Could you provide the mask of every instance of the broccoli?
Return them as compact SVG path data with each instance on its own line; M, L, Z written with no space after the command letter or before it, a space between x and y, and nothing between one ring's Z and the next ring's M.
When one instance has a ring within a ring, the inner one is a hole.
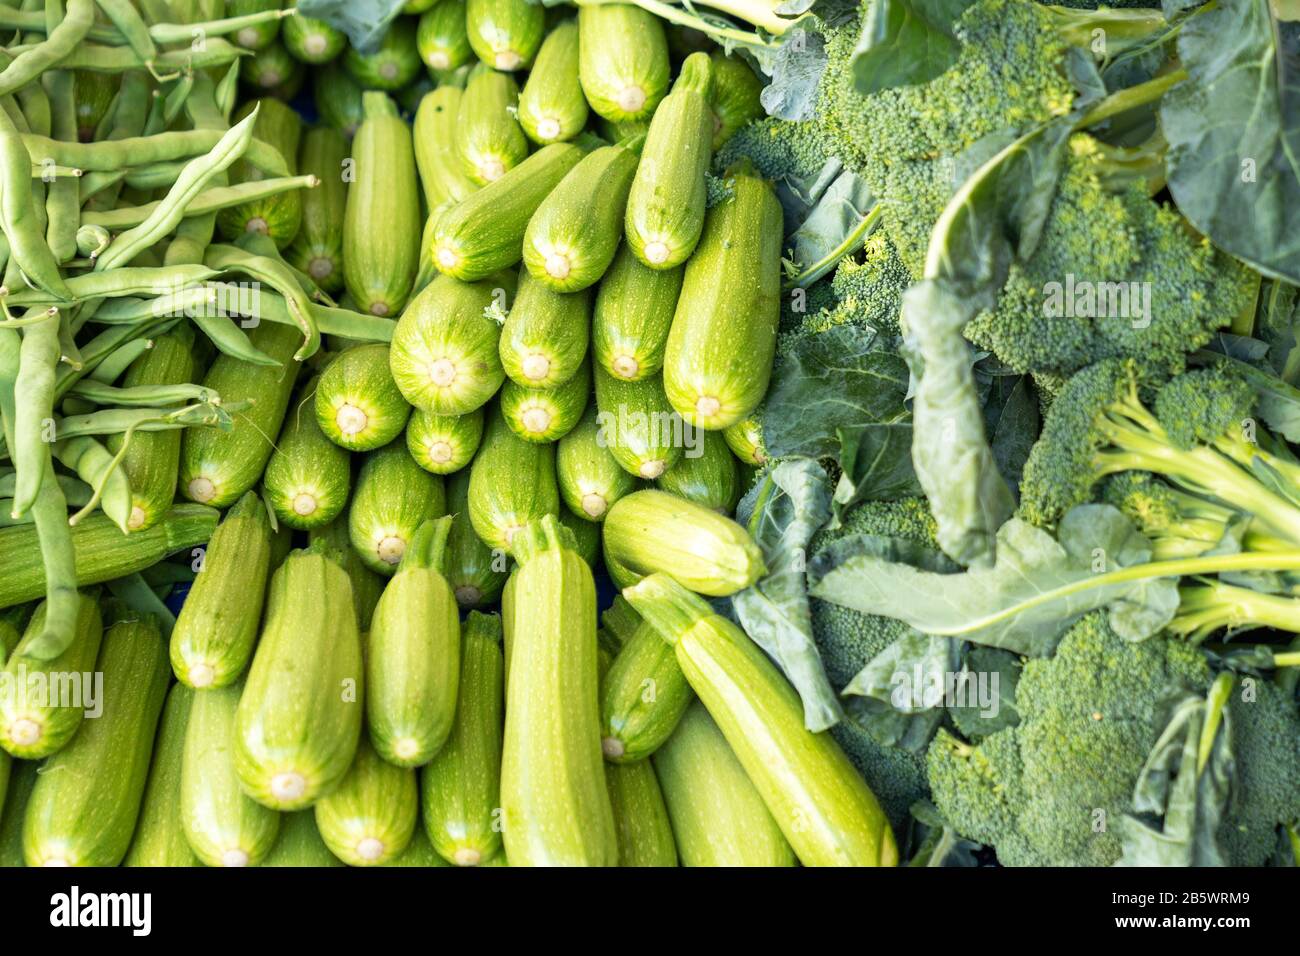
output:
M834 303L813 321L815 329L846 323L867 325L886 335L896 336L900 333L899 320L902 296L912 281L893 244L884 232L879 231L868 237L861 252L861 259L851 255L840 261L830 283Z
M1145 472L1132 471L1112 475L1103 485L1102 500L1120 510L1152 543L1154 560L1169 560L1205 554L1219 546L1232 529L1233 522L1242 518L1241 513L1212 500L1170 486ZM1275 549L1283 543L1261 531L1247 528L1242 545L1248 550Z
M750 122L739 130L716 154L713 168L720 173L747 159L759 174L770 180L797 181L817 174L830 157L825 147L821 130L813 122L798 122L769 117Z
M1300 821L1300 716L1293 698L1272 682L1253 678L1249 686L1243 683L1231 698L1228 707L1232 749L1236 771L1232 798L1228 812L1218 831L1219 842L1231 866L1260 866L1267 860L1275 847L1277 824L1293 824Z

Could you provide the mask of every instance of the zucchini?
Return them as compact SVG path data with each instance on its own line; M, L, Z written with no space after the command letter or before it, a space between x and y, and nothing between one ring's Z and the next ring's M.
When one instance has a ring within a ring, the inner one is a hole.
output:
M508 380L501 390L500 407L504 418L514 433L525 440L535 442L554 442L570 432L579 422L591 396L591 378L588 364L584 362L576 375L559 385L546 388L528 388Z
M619 143L638 136L644 137L649 128L650 116L635 120L613 121L597 116L594 126L595 132L602 138L611 143Z
M713 122L712 149L715 153L743 127L750 122L763 116L765 111L760 100L763 84L752 68L743 59L715 49L710 55L712 70L711 95L710 99Z
M367 343L346 348L327 365L317 384L314 401L315 413L320 430L334 443L351 451L370 451L388 444L404 430L411 410L393 379L389 366L390 347L383 343Z
M891 827L876 799L829 732L813 733L804 728L804 710L796 692L766 656L735 624L717 614L706 602L664 574L654 574L623 594L663 639L673 645L684 674L715 721L801 862L808 866L893 866L899 857Z
M131 509L127 527L133 531L149 527L158 521L173 504L176 492L182 434L182 429L154 432L135 432L119 463L131 488ZM126 388L183 384L193 381L197 372L192 351L193 334L187 326L179 326L176 331L154 337L150 347L128 367L122 385ZM105 443L109 451L117 455L123 447L122 435L110 435Z
M366 739L361 739L352 765L338 786L321 798L315 805L315 820L320 835L331 851L347 864L354 866L384 865L395 859L406 849L416 829L419 799L415 773L412 769L394 766L383 761Z
M20 605L0 611L0 661L6 661L21 639L24 630L35 608L30 605Z
M268 856L277 841L281 815L252 799L241 790L235 759L237 714L244 685L236 682L221 689L197 693L192 704L182 760L181 811L187 839L194 852L205 865L227 867L257 866Z
M520 666L508 684L502 763L501 798L506 853L513 866L577 865L614 866L618 858L617 836L601 760L597 676L596 595L590 568L573 549L573 537L552 514L526 527L515 544L519 567L514 574L510 667Z
M241 28L235 34L232 41L248 50L261 50L273 42L279 34L281 26L280 20L274 19ZM224 4L224 16L232 17L243 16L278 9L281 5L280 0L227 0Z
M340 517L329 524L312 530L309 535L309 545L321 547L329 558L346 572L351 584L354 609L359 632L368 631L373 613L386 583L386 579L368 568L357 551L352 547L346 517Z
M444 85L425 95L421 100L415 114L413 129L414 151L419 175L431 221L435 212L472 194L479 187L464 172L460 163L458 115L463 91L455 85ZM459 0L442 0L431 13L463 3Z
M476 409L461 416L444 416L424 411L416 411L411 416L406 429L406 441L408 450L417 463L426 470L435 474L447 475L464 468L472 459L482 438L484 416L482 409Z
M401 9L402 14L415 15L419 15L425 13L436 4L439 0L406 0Z
M612 504L636 488L636 480L618 464L608 448L593 406L589 407L580 422L559 440L556 456L556 468L561 498L574 514L589 521L601 521Z
M437 0L428 10L422 13L417 25L416 42L420 57L429 69L440 73L457 69L469 61L474 54L469 39L466 26L466 0Z
M633 381L657 374L662 369L666 345L682 286L683 268L651 269L641 263L625 242L620 248L599 286L593 309L592 349L595 362L614 378Z
M664 384L670 403L689 423L709 430L721 430L743 419L757 407L766 393L774 355L780 308L782 210L769 184L751 175L734 175L732 196L709 210L701 240L685 269L682 290L665 351Z
M671 649L651 626L642 621L620 648L603 682L601 710L602 720L602 747L605 758L612 763L634 763L654 754L671 735L695 696Z
M648 760L636 764L616 765L606 763L605 768L606 786L614 816L617 838L619 867L672 867L677 865L677 851L667 810L654 768Z
M615 657L627 643L631 640L643 623L639 615L621 594L616 594L610 606L601 613L602 632L609 638L608 644Z
M436 852L444 859L459 866L480 865L500 853L501 841L496 809L499 805L503 710L503 683L504 667L501 648L501 622L499 616L470 612L463 629L459 685L453 725L447 743L421 772L421 804L425 831Z
M313 72L313 98L322 119L349 139L353 137L363 121L362 88L339 64L335 63Z
M243 58L240 63L240 80L258 95L263 95L285 101L293 99L301 87L304 77L303 65L291 56L283 44L276 40L264 47L253 56Z
M345 284L359 311L380 316L397 316L408 299L417 270L422 222L420 217L414 151L410 129L400 117L392 100L382 93L367 92L363 97L365 118L354 139L352 156L355 178L348 191L343 228L343 272Z
M375 610L369 632L366 661L367 691L365 703L370 738L382 759L399 767L423 766L439 752L450 734L456 706L461 638L458 606L452 588L442 573L452 518L443 517L421 524L405 553L396 573L388 583Z
M669 405L659 375L632 381L616 379L598 367L594 371L596 401L598 409L597 420L605 445L620 466L636 478L655 479L675 465L681 456L686 432L682 420Z
M415 22L402 16L393 21L383 35L378 47L371 53L363 53L350 44L345 51L341 61L346 71L365 89L391 92L399 90L413 80L421 70L421 61L416 42Z
M395 442L366 455L361 465L348 515L349 536L352 544L366 566L379 574L391 577L420 525L446 513L444 487L441 478L425 471L412 459L402 442Z
M182 684L173 684L164 703L135 832L122 865L130 867L191 867L201 865L187 841L182 812L182 761L194 691Z
M574 549L591 568L595 569L601 554L601 538L598 525L573 515L568 509L561 508L558 516L560 524L569 530L574 538Z
M761 423L755 415L751 414L723 430L722 434L729 447L740 461L748 465L759 467L766 463L767 457L763 442L763 437Z
M509 294L501 277L469 283L444 275L437 277L413 299L397 323L391 344L390 363L393 378L405 399L416 408L442 415L463 415L481 407L496 393L505 377L499 354L500 324L486 311Z
M603 525L606 553L613 556L621 566L642 577L657 572L670 573L677 582L703 595L727 596L749 587L767 573L761 550L742 526L710 509L662 491L647 489L625 496L612 507Z
M180 682L195 689L221 688L233 682L244 672L256 641L270 568L272 531L265 504L255 492L249 491L230 509L212 536L194 582L176 620L170 639L171 664Z
M741 478L738 463L721 432L696 431L699 447L686 449L677 464L658 478L656 483L659 489L726 515L733 513L741 495Z
M493 409L488 415L483 442L471 466L468 493L468 510L474 531L490 547L510 554L514 537L529 523L559 512L559 496L555 474L553 445L527 442L513 434L499 410Z
M352 761L361 734L363 669L359 634L347 573L326 557L327 545L292 552L272 579L265 625L236 713L235 767L243 790L260 804L282 811L306 808L339 783Z
M341 867L346 865L332 853L320 835L315 819L315 814L311 809L281 814L280 833L270 853L260 865L264 867Z
M343 231L341 226L345 215L347 188L343 170L349 154L346 140L338 130L328 126L321 126L308 130L303 136L298 158L298 168L305 175L314 175L320 182L315 188L300 191L302 209L300 230L286 257L292 265L306 274L323 289L332 293L343 289L343 272L342 261Z
M712 114L710 106L711 66L708 54L700 52L689 55L671 92L651 120L637 171L627 198L624 229L630 249L643 264L655 269L668 269L687 261L699 242L704 223L707 201L706 175L711 158Z
M669 59L667 41L662 22L652 14L630 4L614 3L580 7L578 16L580 39L579 75L583 91L590 106L598 115L613 122L644 119L653 114L667 91L669 83Z
M301 62L313 65L323 65L335 59L347 44L347 36L324 20L298 14L284 18L281 28L281 40L290 55Z
M430 843L422 828L417 826L406 849L402 854L386 865L390 867L412 867L416 868L449 867L450 865L437 854Z
M585 290L571 293L557 293L526 271L520 273L518 294L502 327L499 345L501 363L507 377L521 385L537 388L547 388L561 385L576 375L582 367L588 346L590 326L590 296Z
M448 539L444 575L453 589L458 603L462 609L480 609L497 602L508 576L509 560L505 552L489 548L478 536L473 527L468 510L468 494L471 470L466 468L450 478L447 485L448 510L454 520Z
M438 217L433 236L433 261L439 271L465 281L483 279L518 262L522 254L522 242L528 221L546 196L580 160L583 154L579 147L564 142L544 146L494 182L445 210Z
M543 40L532 68L521 92L518 105L519 121L529 139L540 145L571 140L586 126L589 110L578 77L578 28L574 19L568 19L553 28Z
M43 660L30 656L26 650L40 638L44 629L47 606L44 602L36 609L20 642L7 661L3 670L9 690L0 696L0 746L15 758L36 760L58 752L75 736L86 712L101 707L100 688L94 681L94 671L103 633L103 624L96 598L83 591L78 595L78 611L71 643L57 658Z
M260 199L246 202L220 210L216 218L218 228L223 236L234 241L246 233L256 233L269 236L280 250L284 248L297 236L302 218L302 190L293 189ZM273 97L246 102L235 114L233 121L243 120L256 108L257 118L254 127L254 136L272 146L284 160L289 175L297 175L297 163L302 131L301 119L293 109ZM231 184L256 181L265 178L265 173L242 158L232 165L229 176Z
M272 438L280 431L300 365L293 357L301 343L301 334L295 327L267 322L260 324L248 334L252 345L279 363L275 366L255 365L224 353L218 356L204 378L203 385L221 396L223 403L250 402L252 406L234 415L233 425L228 431L215 428L185 428L181 451L180 484L182 492L193 501L219 508L232 504L257 483L273 450Z
M86 723L73 739L44 764L26 808L23 830L23 855L28 866L118 866L128 851L136 826L149 768L153 739L164 701L169 678L165 647L157 619L147 616L137 618L128 612L129 619L118 621L104 634L97 667L103 681L102 714Z
M696 701L685 713L672 736L656 752L653 763L669 815L682 865L690 867L768 867L796 865L794 854L765 803L720 730L702 704Z
M466 27L471 47L482 62L496 70L511 71L523 69L531 64L539 49L545 30L545 10L541 5L523 0L468 0L466 7Z
M300 392L287 414L274 451L269 459L263 480L266 499L279 522L290 528L306 530L326 524L342 512L347 502L351 480L350 456L346 450L329 439L322 431L315 414L314 397L318 380L313 378Z
M613 260L622 236L624 210L633 178L638 168L637 143L632 146L619 145L600 147L587 154L543 201L529 221L523 244L523 260L530 274L541 283L558 292L575 292L595 284L605 273Z
M21 867L25 865L23 853L22 834L26 808L37 779L40 762L19 760L13 763L9 786L0 815L0 868Z
M521 163L528 155L527 141L516 117L519 89L514 79L508 75L479 65L472 71L461 99L457 115L458 137L456 141L460 151L462 171L476 184L485 185L498 180L508 171Z

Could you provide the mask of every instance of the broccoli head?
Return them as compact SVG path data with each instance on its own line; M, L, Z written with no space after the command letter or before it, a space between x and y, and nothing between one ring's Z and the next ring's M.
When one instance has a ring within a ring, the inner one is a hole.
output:
M1300 822L1300 713L1293 697L1271 682L1252 678L1249 685L1242 683L1230 699L1228 711L1235 771L1234 787L1230 805L1218 832L1219 843L1230 866L1259 866L1266 862L1275 848L1277 826Z
M815 175L831 157L825 146L822 132L816 124L769 117L749 122L738 130L715 155L714 168L720 173L747 159L761 176L770 180L800 180Z

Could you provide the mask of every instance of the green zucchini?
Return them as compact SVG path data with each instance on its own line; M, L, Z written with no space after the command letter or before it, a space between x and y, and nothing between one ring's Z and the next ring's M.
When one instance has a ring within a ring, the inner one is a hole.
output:
M602 4L579 7L580 56L579 75L583 91L593 111L608 120L618 122L648 118L663 99L669 84L669 61L667 41L662 22L652 14L630 4Z
M544 39L520 96L518 106L519 121L529 139L540 145L571 140L586 126L589 109L578 78L578 27L574 20L568 19L553 28Z
M573 292L584 289L598 282L613 261L622 236L624 209L639 160L635 148L621 145L597 148L585 156L543 201L530 220L524 237L523 260L530 274L541 283L558 292Z
M479 187L463 171L460 162L458 115L463 91L455 85L444 85L425 95L416 110L413 128L414 151L420 179L431 221L434 213L471 195ZM430 13L463 3L459 0L443 0Z
M653 116L626 205L625 228L628 246L642 263L653 269L668 269L687 261L701 238L707 203L706 176L711 158L712 114L710 106L711 68L709 55L701 52L687 58L672 91Z
M556 468L561 498L575 515L593 522L601 521L612 504L635 489L636 481L613 457L597 419L595 405L589 407L580 422L559 440L556 456Z
M322 432L337 445L351 451L370 451L388 444L404 430L411 410L394 381L389 366L389 345L382 343L367 343L348 348L335 357L326 367L317 384L314 403L317 422Z
M6 661L19 642L35 607L27 603L0 611L0 661Z
M598 367L594 371L598 424L606 447L621 467L637 478L655 479L675 465L681 455L686 433L683 420L669 406L659 375L632 381L618 380Z
M314 810L303 810L281 815L280 832L275 844L270 853L260 865L264 867L341 867L346 865L332 853L322 838L316 824Z
M437 0L428 10L422 13L417 25L416 41L419 54L422 60L429 69L440 73L457 69L469 61L474 54L466 28L466 0Z
M403 442L394 443L367 454L362 462L348 514L349 535L353 546L367 567L382 575L391 577L417 530L425 521L445 514L445 490L441 478L425 471L412 459Z
M690 867L770 867L795 865L795 855L751 780L705 707L697 701L684 714L672 736L656 752L653 763L669 815L682 865Z
M729 447L740 461L751 466L759 467L766 463L767 457L763 442L763 437L761 424L757 417L751 414L723 430L722 434Z
M131 510L127 525L133 531L149 527L158 521L172 505L175 499L182 435L182 430L134 433L120 463L131 489ZM154 337L151 347L132 363L124 376L123 388L192 383L197 371L192 350L193 334L187 326L180 326L176 331ZM111 435L105 444L110 452L118 455L124 442L121 435Z
M425 13L435 5L440 0L406 0L401 9L402 14L415 15L419 15Z
M363 670L360 641L348 577L341 567L326 557L327 546L292 552L272 579L265 625L236 713L235 767L243 790L262 805L283 811L308 807L340 781L351 764L361 734Z
M23 830L23 853L28 866L118 866L128 851L136 825L148 773L154 735L165 698L169 677L165 646L157 620L128 613L128 620L119 620L104 634L97 667L103 682L102 714L84 724L75 737L44 764L26 808Z
M584 361L577 374L561 384L547 388L532 388L519 385L513 381L507 381L501 391L500 408L507 423L517 436L533 442L555 442L570 432L579 422L591 396L591 379L589 365Z
M281 250L294 240L300 228L302 216L302 191L295 189L220 210L217 214L217 225L222 235L233 241L248 232L268 235ZM273 97L246 102L236 113L232 121L240 121L257 108L254 136L275 148L285 162L289 175L297 175L297 164L302 131L301 119L293 109ZM232 184L256 181L266 177L263 172L245 160L237 160L231 167L229 179Z
M508 277L501 276L470 283L446 275L438 276L413 299L397 323L391 345L390 364L393 378L406 400L416 408L442 415L463 415L482 407L498 390L505 377L499 355L500 323L487 312L510 295Z
M347 502L351 480L350 456L347 451L325 436L317 419L314 406L317 378L306 384L288 411L274 451L269 459L263 480L266 499L279 522L291 528L306 530L326 524L342 512Z
M335 63L314 71L313 98L322 119L349 139L353 137L363 121L362 88L339 64Z
M580 160L583 154L579 147L564 142L543 147L513 168L499 179L445 210L438 217L433 240L433 261L439 271L465 281L483 279L518 262L522 254L522 242L528 221L546 196Z
M647 489L625 496L612 507L603 525L606 553L612 555L621 566L640 576L665 571L681 584L703 595L728 596L750 586L767 573L761 551L745 529L734 521L703 506L662 491Z
M309 534L309 545L321 547L329 558L345 570L351 584L354 610L359 631L363 633L368 631L373 613L386 583L386 578L374 572L367 567L361 556L351 544L346 516L341 516L329 524L312 530Z
M444 575L453 589L461 609L480 609L497 602L508 576L509 558L504 551L492 549L479 538L473 527L468 510L468 497L471 469L465 469L448 479L448 510L454 519L448 541Z
M585 290L571 293L556 292L524 270L520 275L518 294L502 326L499 344L500 359L506 376L518 384L536 388L546 388L562 385L577 374L583 365L588 346L590 327L590 296Z
M634 381L659 373L662 368L665 350L682 285L683 268L651 269L641 263L626 243L621 246L598 288L593 309L592 348L595 363L615 378Z
M100 683L95 681L94 672L103 633L102 617L94 594L79 593L78 611L72 641L60 655L50 660L41 660L29 655L26 650L42 636L47 607L44 602L36 609L20 642L8 659L3 672L10 690L0 696L0 747L14 757L33 760L49 756L61 750L76 734L86 712L99 710L103 704Z
M370 738L382 759L401 768L422 766L436 755L450 735L456 705L461 637L458 606L452 588L442 573L452 518L442 517L419 526L394 576L388 583L374 613L369 632L366 662L366 712Z
M502 846L497 810L499 804L503 711L503 663L501 647L501 622L498 616L470 612L463 628L459 686L454 722L447 743L421 772L421 800L424 828L435 850L444 859L459 866L480 865L498 854Z
M345 69L363 88L390 92L398 90L410 83L420 71L421 61L416 42L416 28L413 20L400 17L393 21L383 36L378 47L373 52L364 54L351 45L346 48L341 61Z
M605 768L606 785L614 817L617 837L619 867L672 867L677 865L677 851L666 806L654 769L648 760L636 764L616 765L606 763Z
M763 116L765 112L760 100L763 84L752 68L743 59L715 49L710 55L712 69L711 108L713 119L712 149L715 153L743 127L750 122Z
M313 65L323 65L336 58L347 44L347 36L324 20L304 16L300 13L284 19L281 28L281 39L289 54L301 62Z
M804 727L804 710L797 694L764 653L735 624L717 614L708 603L665 574L654 574L623 593L645 621L674 647L679 664L735 754L802 863L808 866L893 866L899 861L891 826L876 799L828 731L814 734Z
M219 688L230 684L242 674L251 655L261 620L263 600L270 571L272 530L265 506L257 493L249 491L231 508L212 536L193 585L179 614L170 639L171 664L180 682L195 689Z
M601 629L610 639L610 650L616 656L627 643L631 640L643 623L639 615L621 594L616 594L612 604L601 613Z
M400 117L392 100L382 93L367 92L363 97L365 119L354 138L352 155L355 178L348 191L343 228L343 273L346 287L360 311L379 316L397 316L408 299L417 270L422 220L420 216L414 150L410 129Z
M373 866L386 864L397 858L406 848L416 830L419 800L415 771L411 769L392 765L383 761L364 737L359 743L352 765L337 787L323 796L315 805L315 820L321 837L332 852L347 864L354 866Z
M596 596L590 568L573 549L573 538L552 514L530 525L518 536L511 633L511 679L508 684L502 762L501 799L506 853L513 866L577 865L614 866L618 858L617 836L601 760L597 677Z
M614 763L633 763L653 754L670 737L694 696L672 650L658 635L654 628L643 622L633 632L620 649L604 679L602 698L602 747L605 758Z
M303 136L298 158L298 167L304 175L314 175L320 183L314 188L301 191L302 216L299 234L286 255L292 265L306 274L327 292L337 292L343 288L342 250L343 244L343 231L341 227L345 214L347 190L344 168L349 154L346 140L338 130L328 126L321 126L308 130Z
M447 867L452 866L436 853L422 827L417 827L410 840L405 851L399 856L386 865L390 867L411 867L418 868Z
M594 126L595 132L602 138L611 143L620 143L638 136L644 137L649 128L650 116L634 120L613 121L597 116Z
M241 790L235 759L237 711L245 685L237 682L219 689L195 694L185 739L181 776L181 813L187 839L193 851L205 865L229 867L257 866L266 858L276 843L281 815L252 799Z
M289 54L283 44L276 40L259 50L253 56L243 58L240 63L240 80L255 93L285 101L293 99L301 87L304 77L304 66Z
M659 489L726 515L733 513L741 495L741 479L738 462L721 433L696 430L698 447L686 449L677 464L658 478L656 483Z
M13 763L9 786L0 815L0 868L25 867L22 842L22 834L27 804L37 780L40 763L36 761L18 760Z
M495 70L510 71L523 69L531 65L541 44L545 30L545 10L541 5L522 0L468 0L466 7L466 27L471 47L482 62Z
M130 867L191 867L201 865L187 841L182 812L182 766L188 723L195 691L177 682L168 692L153 747L153 754L135 833L122 865Z
M599 526L591 522L578 517L566 508L561 508L558 517L560 523L572 533L574 540L574 549L594 571L601 556L601 539Z
M529 523L559 512L559 495L556 481L553 445L523 441L512 432L498 409L489 412L482 444L471 466L468 494L468 510L474 530L487 546L510 554L514 537Z
M273 439L280 431L300 365L293 357L301 343L301 334L295 327L268 322L259 324L248 336L253 346L281 364L274 366L254 365L224 353L218 356L204 378L203 385L221 396L223 403L250 402L252 406L234 415L233 427L227 432L216 428L185 428L181 451L180 488L193 501L219 508L232 504L257 483L273 450Z
M472 459L482 438L484 416L482 409L476 409L461 416L444 416L424 411L416 411L411 416L406 429L407 450L421 467L435 474L447 475L464 468Z
M746 417L758 406L767 390L775 348L780 308L782 209L769 184L752 175L735 174L732 196L709 210L700 242L686 267L680 297L665 351L664 386L671 405L691 424L711 430L722 430Z
M282 22L273 19L242 28L235 33L233 40L236 44L249 50L261 50L273 42L279 34ZM280 0L227 0L224 4L224 16L232 17L243 16L278 9L281 5Z
M520 164L528 155L527 141L516 117L519 89L514 79L508 75L479 65L472 71L462 96L457 116L458 136L456 141L460 151L462 171L476 184L485 185L499 180L506 172Z
M114 75L77 69L74 73L74 85L76 101L76 114L79 141L88 142L95 138L95 132L113 107L120 84L120 78Z

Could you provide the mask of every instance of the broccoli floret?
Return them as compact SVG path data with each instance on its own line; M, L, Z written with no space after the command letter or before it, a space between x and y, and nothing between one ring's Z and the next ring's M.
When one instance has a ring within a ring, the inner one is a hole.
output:
M1255 679L1248 695L1244 684L1235 691L1229 703L1229 720L1236 773L1232 803L1218 831L1219 842L1229 863L1236 866L1260 866L1267 860L1275 847L1277 825L1300 822L1300 714L1293 698L1271 682Z
M972 745L941 731L928 752L928 774L934 801L945 818L962 834L994 846L1002 863L1017 866L1054 865L1111 865L1122 850L1115 821L1130 808L1136 777L1161 731L1162 697L1171 687L1200 692L1210 683L1206 660L1188 644L1160 636L1136 643L1119 638L1108 626L1104 612L1086 615L1065 634L1051 658L1027 660L1015 693L1020 723Z
M816 174L831 156L825 148L822 131L813 122L798 122L769 117L747 123L715 155L714 168L721 173L747 158L761 176L771 180L797 180Z
M914 803L928 794L925 754L883 744L876 740L867 729L861 726L850 715L830 729L830 733L865 780L897 833L902 833L909 818L909 810Z
M860 256L850 256L840 261L830 284L835 303L819 321L822 326L856 323L868 325L887 335L899 335L899 316L903 294L912 282L911 275L903 264L893 243L882 230L867 238Z
M1214 366L1177 376L1161 387L1156 396L1154 411L1171 442L1180 450L1189 450L1198 444L1212 444L1250 417L1256 403L1256 393L1248 383L1222 366Z

